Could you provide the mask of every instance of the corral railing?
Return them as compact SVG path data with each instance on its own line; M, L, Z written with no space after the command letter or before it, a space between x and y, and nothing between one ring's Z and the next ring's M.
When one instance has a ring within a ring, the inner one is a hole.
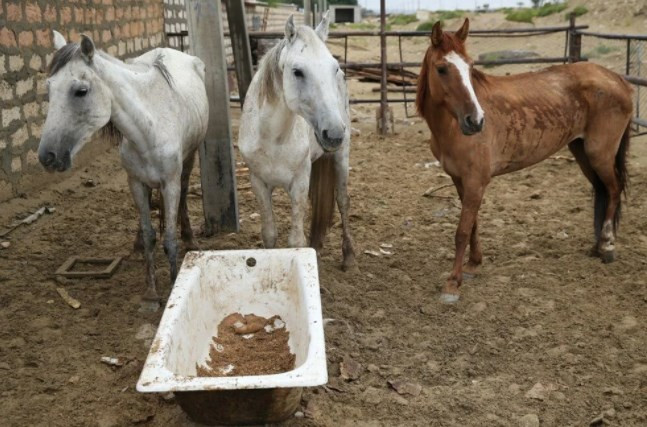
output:
M635 131L640 134L647 133L647 35L617 34L603 33L577 30L576 34L581 40L581 59L601 64L624 76L626 80L634 86L634 119Z

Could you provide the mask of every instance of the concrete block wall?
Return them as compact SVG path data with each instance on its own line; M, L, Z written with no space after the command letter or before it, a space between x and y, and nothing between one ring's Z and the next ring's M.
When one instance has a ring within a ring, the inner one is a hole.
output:
M164 43L164 5L162 0L0 0L0 202L58 177L46 173L38 163L37 149L48 107L46 89L46 68L53 55L52 30L60 31L68 40L78 41L80 33L90 34L98 48L120 58L135 56Z

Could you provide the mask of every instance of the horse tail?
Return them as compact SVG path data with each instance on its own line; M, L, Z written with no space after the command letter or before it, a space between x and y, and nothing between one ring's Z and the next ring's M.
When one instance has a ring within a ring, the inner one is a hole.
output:
M627 153L630 144L631 122L629 122L622 136L618 150L615 157L614 166L615 175L622 193L626 194L629 183L627 168ZM599 177L595 175L593 183L595 196L594 207L594 227L596 239L599 239L603 226L609 199L608 190ZM618 228L621 217L622 200L620 199L618 202L613 221L614 231Z
M311 215L310 246L317 250L322 249L325 236L332 223L332 219L334 211L335 195L335 159L334 154L325 153L312 164L310 179L309 196L311 204Z

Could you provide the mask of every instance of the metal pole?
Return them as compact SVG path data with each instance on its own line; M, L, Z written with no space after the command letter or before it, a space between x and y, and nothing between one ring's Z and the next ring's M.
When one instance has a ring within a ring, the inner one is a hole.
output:
M192 54L199 57L206 65L205 83L209 105L209 119L206 138L199 148L201 180L205 221L205 235L210 236L218 232L239 230L238 211L233 147L228 97L223 95L229 93L227 81L227 70L221 14L221 0L188 0L186 5L188 29Z
M240 98L244 102L245 96L253 77L253 70L250 44L247 29L245 11L244 0L225 0L231 42Z
M312 0L304 0L304 25L311 26L313 26L312 9Z
M380 121L379 125L380 133L384 135L387 133L387 111L388 107L387 100L387 61L386 38L385 32L386 28L386 23L385 0L380 0L380 27L381 65L381 88L380 111Z

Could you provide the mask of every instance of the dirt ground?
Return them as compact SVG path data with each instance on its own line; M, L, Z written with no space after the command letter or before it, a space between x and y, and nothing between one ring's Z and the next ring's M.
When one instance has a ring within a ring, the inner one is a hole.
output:
M481 233L485 259L480 275L464 284L460 303L451 307L438 303L439 290L451 267L454 235L460 204L452 187L439 190L434 198L422 197L425 190L450 183L427 147L428 129L418 118L405 119L401 107L396 107L396 135L382 138L374 134L373 106L353 107L358 136L353 139L351 161L352 228L358 254L358 270L341 272L341 230L338 222L331 232L319 263L324 317L335 320L325 326L330 385L305 391L301 416L284 423L293 426L380 425L536 425L587 425L602 414L613 425L632 426L647 425L647 190L647 137L633 138L629 158L631 185L617 242L618 260L608 265L586 255L593 242L591 189L567 151L530 169L492 180L481 209ZM130 252L138 221L115 148L106 146L106 152L86 167L73 169L63 182L0 204L0 224L6 224L46 204L57 211L11 233L8 249L0 249L0 409L3 425L118 426L144 423L153 426L192 426L171 396L143 395L133 390L161 313L139 313L140 298L145 288L142 256ZM238 177L241 233L197 238L202 249L261 248L260 223L246 174ZM117 273L110 279L55 280L52 274L69 255L125 257ZM287 240L289 203L280 191L275 204L282 246ZM164 298L170 293L168 267L160 244L157 248L158 285ZM358 379L341 380L339 362L349 358L361 365ZM200 198L191 196L190 210L197 233L203 221ZM64 303L55 288L63 287L82 304L77 311ZM388 381L409 381L411 394L398 394ZM392 244L391 255L371 256L363 251L378 251L382 243ZM100 362L102 356L118 357L127 363L114 368Z

